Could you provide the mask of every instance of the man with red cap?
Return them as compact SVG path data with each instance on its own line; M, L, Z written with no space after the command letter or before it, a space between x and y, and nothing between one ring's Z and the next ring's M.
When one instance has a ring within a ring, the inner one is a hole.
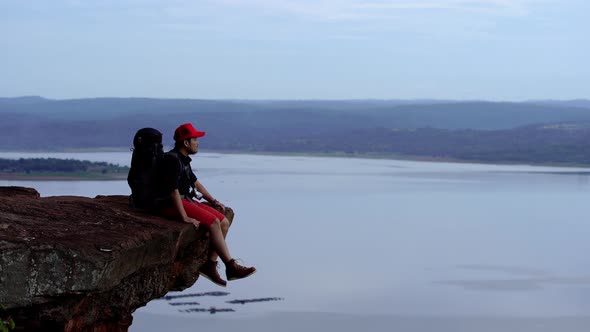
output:
M240 265L230 255L225 239L231 223L224 215L214 208L196 200L196 191L200 192L208 202L224 211L225 207L222 203L215 199L200 182L192 171L190 163L192 159L188 156L197 153L199 143L198 138L205 136L205 132L196 130L189 122L178 127L174 132L175 148L165 154L159 168L158 190L161 197L165 197L160 207L161 213L169 217L178 218L184 222L193 224L197 228L203 225L209 229L210 235L211 248L208 261L200 268L199 273L216 284L222 286L226 286L226 281L222 279L217 271L217 258L220 257L226 268L226 276L228 280L234 280L244 278L256 272L255 267L245 267Z

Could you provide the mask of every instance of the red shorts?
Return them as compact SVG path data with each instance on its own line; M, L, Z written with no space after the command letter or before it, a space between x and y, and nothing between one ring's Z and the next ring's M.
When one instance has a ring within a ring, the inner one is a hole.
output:
M214 208L205 204L199 202L186 199L181 199L185 212L187 213L188 217L193 218L208 227L213 224L216 219L222 221L226 216ZM178 217L180 216L176 208L174 206L161 210L162 214L168 217Z

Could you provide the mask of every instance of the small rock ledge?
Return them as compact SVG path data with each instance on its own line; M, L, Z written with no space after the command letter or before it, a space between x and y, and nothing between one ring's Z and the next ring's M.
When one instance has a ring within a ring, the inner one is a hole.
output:
M153 299L161 297L171 290L178 291L192 286L198 277L198 269L206 260L209 242L205 230L196 231L193 226L128 209L128 196L98 196L94 199L82 197L64 196L41 198L37 190L20 187L0 187L0 303L7 307L17 326L17 330L36 331L127 331L132 322L132 312ZM229 207L226 211L227 218L233 221L233 212Z

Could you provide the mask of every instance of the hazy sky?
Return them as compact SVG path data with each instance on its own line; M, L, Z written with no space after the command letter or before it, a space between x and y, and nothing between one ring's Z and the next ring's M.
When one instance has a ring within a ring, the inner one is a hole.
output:
M590 19L590 1L586 0L202 0L107 0L101 1L51 0L0 0L0 96L40 95L52 98L68 98L112 96L273 99L338 99L363 98L396 99L425 98L505 100L590 98Z

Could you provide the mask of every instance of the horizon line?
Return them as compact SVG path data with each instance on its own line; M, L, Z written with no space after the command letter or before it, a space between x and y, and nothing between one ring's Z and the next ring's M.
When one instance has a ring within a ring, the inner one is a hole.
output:
M469 99L457 99L451 98L447 99L423 97L419 98L346 98L339 99L335 98L270 98L266 99L262 98L207 98L173 97L141 97L137 96L117 97L109 96L89 97L67 98L50 98L39 95L21 95L19 96L0 96L0 100L5 99L38 99L46 101L70 101L81 100L104 99L136 99L159 100L180 100L203 101L225 101L256 102L350 102L441 102L447 102L451 103L456 102L478 102L501 103L553 102L579 102L581 101L590 102L590 98L554 99L549 98L539 99L505 100L483 99L479 98Z

